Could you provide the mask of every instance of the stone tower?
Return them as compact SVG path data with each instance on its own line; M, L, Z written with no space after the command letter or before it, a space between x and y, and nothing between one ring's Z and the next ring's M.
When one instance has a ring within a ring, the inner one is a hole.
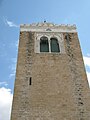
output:
M90 92L87 79L84 65L81 51L77 33L75 25L57 25L50 23L43 22L45 23L41 23L28 25L23 24L20 28L20 36L18 58L17 64L16 77L14 93L13 103L12 107L11 120L90 120Z

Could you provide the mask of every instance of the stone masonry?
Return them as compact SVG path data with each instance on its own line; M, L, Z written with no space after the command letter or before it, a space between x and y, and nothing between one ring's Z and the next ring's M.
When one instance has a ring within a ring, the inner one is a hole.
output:
M77 33L76 28L75 26L65 25L56 25L48 23L37 23L39 24L25 25L21 25L20 36L17 65L16 76L14 92L13 104L12 107L11 120L90 120L90 92L86 74L84 65L81 51ZM49 34L55 36L60 34L62 37L62 41L61 43L63 47L62 52L58 53L54 53L46 52L48 53L42 52L42 53L35 51L36 48L35 43L37 39L37 34ZM49 27L50 31L46 31Z

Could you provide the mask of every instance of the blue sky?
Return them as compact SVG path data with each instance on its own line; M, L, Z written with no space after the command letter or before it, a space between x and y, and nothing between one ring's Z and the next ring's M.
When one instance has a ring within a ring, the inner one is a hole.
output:
M0 105L0 111L1 115L0 116L0 120L9 120L11 104L13 93L14 82L15 76L15 72L17 57L18 46L19 34L19 25L22 24L29 24L37 22L42 22L45 20L48 22L52 22L58 24L76 24L79 38L83 55L84 60L87 72L88 78L90 81L90 37L89 39L90 33L90 0L0 0L0 100L1 98L0 102L3 105ZM2 96L2 100L1 97L1 95ZM6 101L7 99L7 103Z

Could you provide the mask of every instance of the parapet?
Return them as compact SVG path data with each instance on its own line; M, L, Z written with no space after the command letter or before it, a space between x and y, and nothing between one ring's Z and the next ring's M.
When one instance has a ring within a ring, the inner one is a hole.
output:
M43 23L39 23L25 24L21 24L20 27L20 31L26 31L39 32L77 32L76 27L76 26L74 23L73 25L69 24L65 25L67 24L59 24L61 25L50 23L45 22Z

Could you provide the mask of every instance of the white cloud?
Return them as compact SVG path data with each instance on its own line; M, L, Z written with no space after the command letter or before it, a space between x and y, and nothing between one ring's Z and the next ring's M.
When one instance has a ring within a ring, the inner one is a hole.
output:
M0 86L7 86L8 85L7 82L0 82Z
M87 54L87 56L83 56L85 67L86 65L86 70L88 66L89 70L90 68L90 54ZM89 84L90 87L90 72L88 70L86 71Z
M9 26L10 27L20 27L14 23L13 22L6 19L4 19L5 24Z
M87 56L90 57L90 53L88 53Z
M9 76L9 78L11 78L15 77L15 73L11 73Z
M15 44L17 50L18 50L19 40L20 39L18 39Z
M90 87L90 72L87 72L87 76L89 84Z
M1 88L0 89L0 120L10 120L11 109L12 101L13 96L11 92L11 89L8 89L4 87L3 87Z
M12 63L9 67L9 68L11 71L10 76L9 74L9 78L15 77L16 70L16 66L17 58L12 58L11 62L12 60Z
M83 58L84 60L84 64L89 67L90 67L90 56L84 56Z

